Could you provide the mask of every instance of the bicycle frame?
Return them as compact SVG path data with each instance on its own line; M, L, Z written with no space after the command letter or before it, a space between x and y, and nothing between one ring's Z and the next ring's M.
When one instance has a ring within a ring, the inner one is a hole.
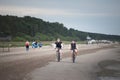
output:
M57 61L60 62L60 48L58 48L58 50L56 51L57 55L56 53L57 57Z
M75 50L74 48L72 54L72 60L74 64L75 62L75 57L76 59Z

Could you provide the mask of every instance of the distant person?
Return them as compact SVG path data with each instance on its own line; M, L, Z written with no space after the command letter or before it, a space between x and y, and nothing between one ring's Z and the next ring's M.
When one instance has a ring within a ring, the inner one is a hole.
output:
M29 49L29 41L27 41L25 42L26 50L27 52Z
M77 56L77 49L76 42L73 40L71 43L71 49L73 53L73 51L74 49Z
M37 41L33 41L32 44L32 48L38 48L38 46L39 46Z
M77 54L77 50L76 43L77 42L73 41L71 43L71 55L73 63L75 63L75 61Z
M33 44L35 44L34 47L35 48L39 47L38 46L38 42L37 41Z
M34 40L32 43L32 48L34 48L35 42Z
M59 50L61 57L62 60L62 55L61 51L62 45L62 41L58 38L56 42L55 41L57 52Z
M38 44L39 48L41 48L43 44L40 42Z
M62 43L60 39L58 38L56 42L55 41L56 47L57 48L61 49L62 47Z

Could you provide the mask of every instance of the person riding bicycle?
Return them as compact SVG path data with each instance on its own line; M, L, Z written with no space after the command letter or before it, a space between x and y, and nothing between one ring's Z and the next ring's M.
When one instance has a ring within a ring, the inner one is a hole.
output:
M56 47L57 48L61 49L62 47L62 43L59 38L58 38L56 42L55 41Z
M62 52L61 54L62 43L60 39L58 38L56 42L55 41L57 52L59 48L59 50L61 56L61 60L62 58Z
M73 63L75 63L75 58L77 54L77 49L75 40L74 42L73 40L71 44L71 48L72 52L71 50L71 55Z
M72 52L74 49L77 56L77 48L76 43L77 42L73 41L71 43L71 48Z

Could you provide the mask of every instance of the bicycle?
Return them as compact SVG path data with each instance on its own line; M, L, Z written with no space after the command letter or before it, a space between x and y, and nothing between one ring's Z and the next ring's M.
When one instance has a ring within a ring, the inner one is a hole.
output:
M57 61L60 62L60 48L58 48L58 50L56 52L57 57Z
M72 56L72 60L74 64L75 62L76 56L75 52L76 54L75 49L73 49Z

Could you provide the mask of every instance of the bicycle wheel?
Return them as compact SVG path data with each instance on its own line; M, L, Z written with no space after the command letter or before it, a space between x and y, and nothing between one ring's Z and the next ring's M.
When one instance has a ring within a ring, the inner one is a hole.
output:
M75 63L75 55L74 51L72 55L73 63Z
M57 57L59 63L60 61L60 52L58 52Z

